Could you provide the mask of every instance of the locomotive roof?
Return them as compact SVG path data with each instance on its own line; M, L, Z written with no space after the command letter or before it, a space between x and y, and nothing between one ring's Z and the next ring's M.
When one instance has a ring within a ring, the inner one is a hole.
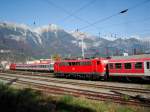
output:
M93 59L76 59L64 60L56 61L59 62L77 62L86 61L99 60L107 60L104 58L97 58Z

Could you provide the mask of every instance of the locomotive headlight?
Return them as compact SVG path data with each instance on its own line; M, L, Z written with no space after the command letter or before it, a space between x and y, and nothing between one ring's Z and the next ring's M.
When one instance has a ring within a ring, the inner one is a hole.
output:
M108 60L103 60L103 63L106 64L108 63Z

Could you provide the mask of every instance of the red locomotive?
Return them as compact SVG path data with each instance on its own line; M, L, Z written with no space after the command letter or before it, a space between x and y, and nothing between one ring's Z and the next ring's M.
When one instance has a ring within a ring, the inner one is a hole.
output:
M67 60L59 61L55 62L54 67L54 71L56 76L71 76L83 78L88 78L86 77L94 79L99 77L100 76L105 76L105 75L107 71L106 70L106 66L108 62L108 61L109 60L100 58L98 59L87 59L71 60Z

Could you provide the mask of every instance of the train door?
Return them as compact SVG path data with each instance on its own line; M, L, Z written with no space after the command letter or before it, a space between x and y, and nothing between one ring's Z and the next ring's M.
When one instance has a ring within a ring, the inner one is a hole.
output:
M94 65L96 66L94 66L95 72L96 72L100 74L101 75L102 75L101 72L102 68L101 67L101 61L97 60L99 61L96 61Z
M104 80L108 80L109 76L109 67L107 63L106 65L106 69L104 75Z
M92 67L91 70L93 71L92 78L92 79L96 80L94 79L98 79L102 76L101 71L101 62L98 60L93 60L91 66Z
M92 68L94 68L94 72L99 72L99 67L100 61L96 61L94 62L95 64L93 65L96 65Z
M145 76L150 76L150 61L145 61L144 64L144 72Z
M49 68L50 66L50 71L54 71L54 63L50 63Z

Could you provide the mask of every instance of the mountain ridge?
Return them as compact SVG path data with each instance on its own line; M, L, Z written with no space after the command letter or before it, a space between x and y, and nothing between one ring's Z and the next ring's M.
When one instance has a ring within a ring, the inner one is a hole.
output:
M150 41L135 39L137 38L128 38L126 39L118 38L114 40L108 40L104 38L100 38L96 36L94 36L84 32L74 31L76 32L68 32L56 25L52 24L47 25L40 27L34 28L34 29L24 24L18 24L6 22L1 22L0 25L0 49L2 49L11 50L12 54L17 54L21 53L30 57L40 58L43 57L50 57L50 55L55 54L59 54L65 57L68 56L81 56L81 46L82 48L81 42L82 38L84 42L84 46L87 57L94 56L99 55L97 56L110 55L119 55L124 52L128 52L130 54L134 53L133 49L137 49L136 53L137 52L141 53L142 52L148 51L150 47Z

